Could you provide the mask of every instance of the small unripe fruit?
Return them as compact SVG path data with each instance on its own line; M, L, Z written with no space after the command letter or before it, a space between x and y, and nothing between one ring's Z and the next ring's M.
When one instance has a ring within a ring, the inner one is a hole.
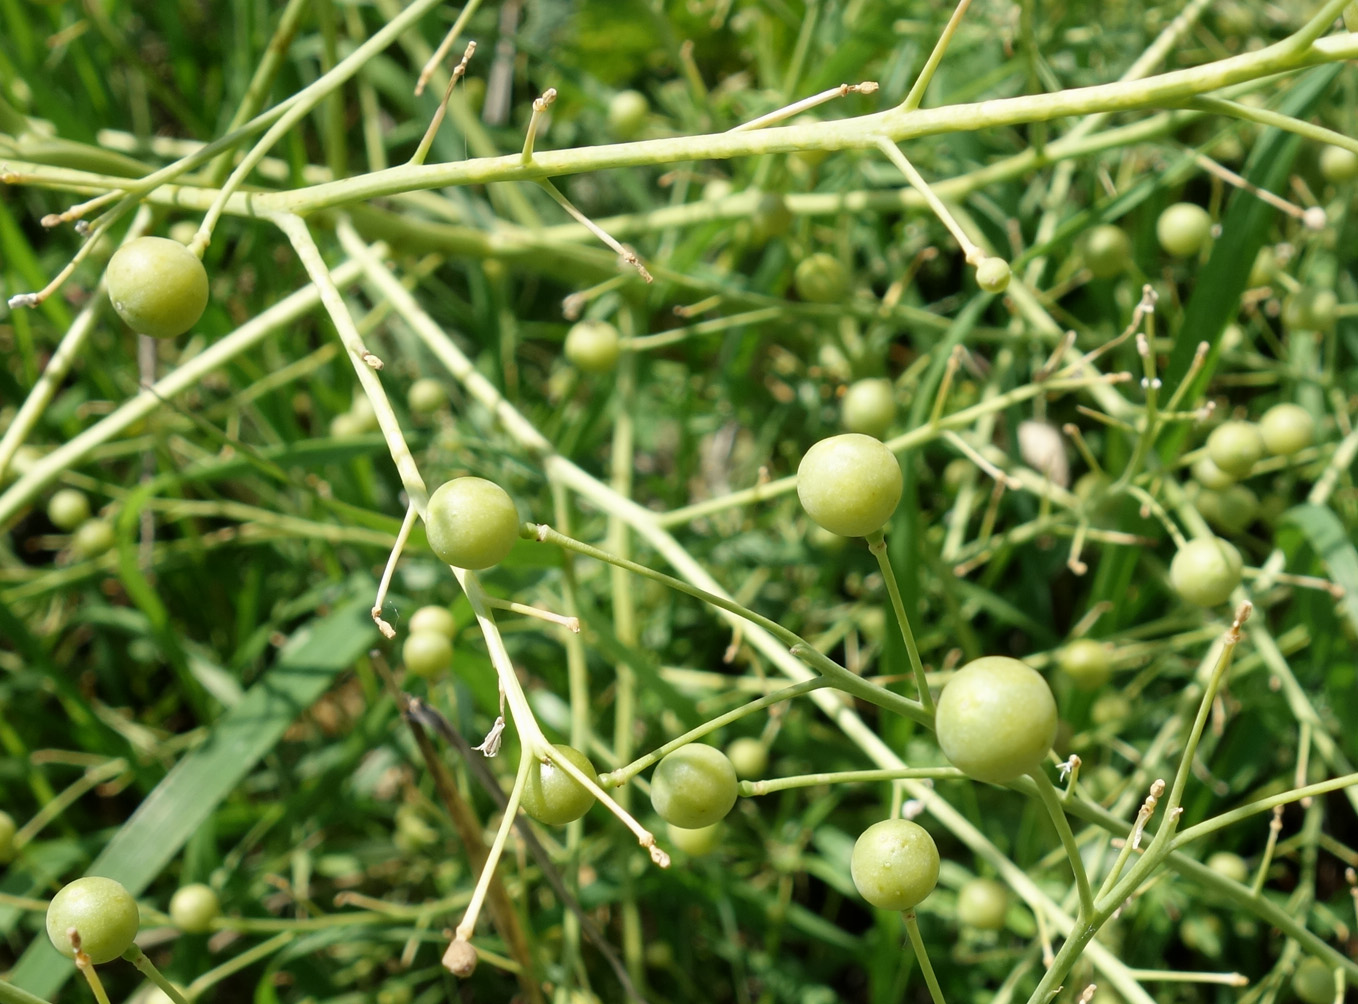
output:
M848 433L821 440L809 449L799 465L797 487L799 499L808 515L823 528L843 536L856 537L866 536L880 529L894 513L903 491L903 475L898 461L883 443L869 436Z
M802 300L813 303L833 303L843 300L849 289L849 276L843 264L833 255L823 252L817 252L799 262L794 271L794 286L798 295Z
M1110 654L1107 645L1092 639L1082 638L1068 643L1058 654L1057 663L1061 670L1082 690L1095 690L1107 682L1111 675Z
M431 549L445 563L461 568L477 570L491 567L507 556L518 538L519 520L516 506L504 489L490 481L475 477L461 477L441 485L429 498L426 527Z
M940 860L936 845L928 832L916 823L902 819L888 819L869 826L855 842L851 857L851 876L856 887L865 900L877 908L902 911L912 909L931 893L937 882Z
M1315 440L1315 422L1310 413L1299 405L1287 403L1272 406L1261 418L1259 428L1264 445L1269 453L1280 456L1290 456L1312 445Z
M593 793L554 762L548 760L530 765L527 778L521 797L521 805L526 814L544 825L565 825L583 816L596 799ZM593 764L583 752L567 745L555 744L555 750L588 777L594 779L597 775Z
M1304 287L1286 298L1283 303L1282 316L1284 327L1289 330L1298 330L1328 332L1334 329L1337 318L1338 301L1334 291L1327 289Z
M699 743L690 743L671 752L660 761L652 775L651 796L653 808L667 823L687 829L698 829L722 820L735 804L738 792L738 783L734 768L724 753L714 747Z
M1131 243L1125 232L1118 226L1111 224L1102 224L1091 229L1085 238L1084 253L1085 265L1096 279L1107 279L1115 277L1126 271L1131 261Z
M56 950L70 959L76 957L70 934L72 928L78 933L81 949L96 964L103 964L117 958L131 946L139 928L139 910L131 894L119 883L111 879L91 876L75 880L61 889L49 904L46 917L47 934Z
M1205 245L1210 235L1212 221L1207 211L1192 203L1177 203L1166 208L1158 219L1156 229L1158 240L1164 250L1175 257L1185 258L1197 255Z
M90 504L84 493L76 489L64 488L54 493L48 505L47 514L53 525L62 530L71 531L90 517Z
M1008 288L1012 274L1009 264L1003 259L994 256L984 258L977 267L976 276L978 284L982 290L991 293L999 293Z
M1211 607L1224 602L1242 579L1242 560L1238 550L1226 541L1214 537L1191 540L1179 549L1171 563L1169 574L1171 584L1182 598L1198 606Z
M402 657L408 671L417 676L427 679L433 679L448 671L452 666L453 650L449 637L441 632L433 631L412 631L405 639L402 646Z
M1212 460L1210 456L1205 455L1198 458L1192 465L1192 474L1195 480L1204 488L1215 491L1223 491L1236 483L1236 478L1220 469Z
M1321 172L1327 181L1334 183L1348 182L1358 177L1358 154L1348 149L1335 146L1325 146L1321 152L1319 162Z
M645 95L635 90L623 90L614 95L608 106L608 119L611 130L620 139L629 140L638 134L645 122L650 110L648 101Z
M726 755L730 760L738 778L745 779L757 779L764 773L768 763L768 749L761 740L751 737L742 737L734 740L727 746Z
M886 436L895 418L894 386L886 378L869 378L857 381L848 387L841 401L841 417L844 428L851 433L859 433L880 439Z
M448 608L436 605L430 605L419 608L411 615L407 628L410 633L431 632L441 634L450 639L454 637L457 627L455 619Z
M17 827L12 817L6 812L0 809L0 864L6 863L14 857L14 838L17 831Z
M1039 673L1016 659L1000 656L977 658L956 672L944 686L937 704L935 724L938 744L949 761L971 778L1004 784L1039 768L1056 739L1058 719L1057 707L1049 686Z
M103 519L88 519L77 528L71 539L71 550L76 559L89 560L106 553L115 543L115 531L112 523Z
M211 887L201 883L195 883L179 888L172 896L169 909L171 918L180 929L188 933L199 934L204 933L211 929L212 923L220 914L220 902L216 893Z
M408 392L407 402L411 411L416 414L425 415L434 413L441 409L447 401L447 393L441 382L433 378L421 378L413 383Z
M677 848L692 857L708 855L718 848L723 828L723 823L717 822L707 826L690 829L668 824L667 830L670 842Z
M1246 477L1257 462L1264 457L1265 445L1258 427L1252 423L1241 421L1227 421L1212 431L1207 440L1208 456L1220 470L1231 477L1240 478Z
M957 916L963 924L982 930L1001 930L1004 926L1007 913L1009 896L1007 887L993 879L975 878L968 881L958 893Z
M110 259L105 276L109 297L116 312L134 331L160 338L173 338L189 330L201 317L209 298L207 274L200 259L179 242L163 237L140 237L120 247Z
M1246 862L1237 854L1227 851L1219 851L1210 855L1206 861L1207 866L1215 872L1238 883L1245 883L1249 877L1249 869Z
M766 192L760 196L751 218L752 236L757 243L764 243L771 239L785 235L791 228L794 216L782 196L776 193Z
M1309 955L1299 963L1292 976L1292 988L1298 999L1307 1004L1331 1004L1336 998L1336 988L1334 972L1321 960Z
M564 345L564 353L569 362L581 370L592 373L607 373L613 370L621 353L621 342L618 330L609 322L587 319L577 323L568 331Z

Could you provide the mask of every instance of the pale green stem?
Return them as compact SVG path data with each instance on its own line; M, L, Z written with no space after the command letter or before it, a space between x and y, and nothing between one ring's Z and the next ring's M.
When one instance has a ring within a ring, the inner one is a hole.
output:
M935 705L928 684L918 647L908 619L889 557L883 531L880 527L866 538L869 549L875 557L884 580L908 655L921 705L926 714L933 715Z
M521 747L520 760L514 784L510 792L505 810L487 855L469 904L455 932L455 939L469 942L475 930L476 921L489 889L490 883L516 818L522 791L527 780L529 769L537 761L536 752L526 743Z
M176 1004L190 1004L186 998L159 970L135 943L123 953L123 958L129 961L158 987Z
M966 777L959 769L952 767L931 767L927 768L895 768L817 773L754 781L740 781L739 794L744 797L756 797L792 789L854 783L866 783L912 779L962 780Z
M1049 815L1067 854L1076 882L1080 905L1077 921L1089 919L1094 913L1094 902L1082 857L1065 813L1058 793L1043 768L1040 767L1028 773L1035 783L1038 795Z
M971 0L960 0L909 93L899 107L907 111L917 109L920 105L927 89L953 37L960 25Z
M85 793L125 772L128 767L127 760L116 758L99 765L90 767L82 776L44 804L27 822L13 834L13 845L16 850L24 846Z
M271 955L285 947L296 937L292 931L285 931L234 956L224 963L193 980L186 989L185 994L190 1000L195 999L211 986Z
M902 173L912 187L919 192L941 223L947 228L959 245L967 262L975 266L986 256L981 248L968 236L954 216L896 144L888 138L882 137L875 142L877 147Z
M97 1004L110 1004L109 998L95 967L89 960L88 956L81 952L77 958L76 964L77 968L89 986Z
M911 909L904 912L904 919L909 939L928 988L933 1004L946 1004L931 963L919 930L915 912Z

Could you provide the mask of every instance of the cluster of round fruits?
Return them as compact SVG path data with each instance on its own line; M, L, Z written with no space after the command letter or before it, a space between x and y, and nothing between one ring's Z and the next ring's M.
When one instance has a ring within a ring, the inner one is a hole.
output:
M115 532L112 523L106 519L92 516L89 500L84 493L76 489L65 488L55 492L49 501L47 511L49 521L57 528L71 533L70 547L72 555L78 559L87 560L97 557L110 549L115 541Z
M124 955L132 946L140 926L140 912L134 898L120 882L106 877L88 876L69 882L50 900L46 915L46 929L51 942L57 951L69 958L76 958L77 945L94 965L104 964ZM179 888L170 899L169 914L173 923L185 933L202 934L210 930L222 909L216 892L206 884L194 883Z

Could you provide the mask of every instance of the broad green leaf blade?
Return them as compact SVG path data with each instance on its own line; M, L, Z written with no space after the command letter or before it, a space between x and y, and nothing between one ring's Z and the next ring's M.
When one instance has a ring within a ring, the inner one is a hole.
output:
M1304 503L1289 510L1283 517L1301 530L1326 567L1332 580L1345 590L1340 606L1354 629L1358 632L1358 549L1337 515L1327 507Z
M204 743L177 763L93 862L87 873L117 879L136 896L145 890L260 759L272 749L292 722L321 696L334 680L373 644L377 632L370 616L371 598L367 584L347 591L359 596L299 629L279 654L276 664L247 691L243 699L214 725ZM11 974L11 982L43 998L51 998L75 971L72 962L56 953L45 937L31 943Z

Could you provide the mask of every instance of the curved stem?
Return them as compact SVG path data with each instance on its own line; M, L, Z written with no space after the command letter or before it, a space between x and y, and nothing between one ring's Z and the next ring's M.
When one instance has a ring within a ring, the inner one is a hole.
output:
M944 998L931 964L923 940L919 931L915 911L911 909L904 912L904 918L908 936L929 990L933 1004L945 1004Z
M1089 882L1080 852L1059 797L1050 779L1040 766L1028 774L1035 782L1038 796L1045 806L1066 851L1075 877L1080 904L1079 919L1087 919L1094 914L1094 902Z

